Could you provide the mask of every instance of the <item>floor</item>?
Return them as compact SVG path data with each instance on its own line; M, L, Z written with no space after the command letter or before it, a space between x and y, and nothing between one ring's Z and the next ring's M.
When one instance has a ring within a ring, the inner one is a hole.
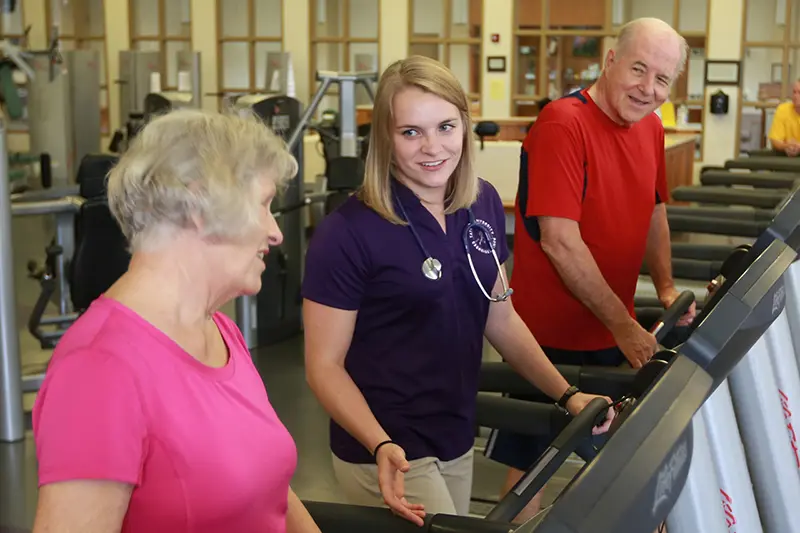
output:
M302 337L297 337L277 345L255 350L254 355L274 407L295 439L299 454L299 463L292 485L301 499L335 502L342 502L332 471L328 446L328 418L307 386L304 378ZM26 263L31 259L42 261L45 245L53 234L52 222L46 217L14 218L13 225L15 286L17 305L17 322L20 327L21 360L24 375L42 371L50 355L48 351L43 351L24 327L39 292L38 282L27 277ZM37 500L37 469L33 439L29 430L25 440L14 444L0 443L0 533L25 533L32 528ZM505 475L505 468L484 458L481 453L476 452L472 512L477 515L485 515L496 500ZM545 501L552 501L581 465L578 459L567 463L548 486ZM25 408L30 410L35 397L29 393L24 400ZM480 452L484 439L478 437L475 446ZM488 348L486 358L497 357Z

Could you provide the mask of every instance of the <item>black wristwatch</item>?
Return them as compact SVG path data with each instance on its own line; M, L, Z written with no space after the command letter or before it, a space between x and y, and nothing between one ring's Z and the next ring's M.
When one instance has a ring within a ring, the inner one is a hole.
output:
M571 397L580 391L577 386L572 385L568 388L562 396L557 402L558 406L566 410L567 403Z

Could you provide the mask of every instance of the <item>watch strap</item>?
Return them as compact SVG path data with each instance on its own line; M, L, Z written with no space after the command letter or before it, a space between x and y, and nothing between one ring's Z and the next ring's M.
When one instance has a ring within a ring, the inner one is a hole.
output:
M557 402L558 406L566 410L566 405L570 398L576 394L580 391L577 386L572 385L568 388Z

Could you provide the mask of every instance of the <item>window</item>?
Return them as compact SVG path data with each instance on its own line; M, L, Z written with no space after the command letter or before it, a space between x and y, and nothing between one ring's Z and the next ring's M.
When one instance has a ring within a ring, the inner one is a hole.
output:
M106 68L107 58L106 59L104 6L102 0L75 0L65 3L61 0L48 0L46 15L49 40L57 33L62 50L84 49L97 50L100 63L99 73L101 116L101 131L104 135L109 133L108 98L108 80Z
M379 71L379 27L380 17L379 0L310 0L310 33L311 49L310 72L310 85L315 93L319 86L315 75L319 70L338 71ZM333 84L316 110L339 110L338 87ZM371 105L371 100L362 85L356 85L356 105Z
M676 129L701 132L703 111L705 38L708 15L708 1L692 0L574 0L570 3L553 0L515 0L515 52L512 58L512 70L513 90L511 115L516 116L536 116L539 110L537 103L544 98L555 99L591 85L600 75L607 50L612 46L621 26L632 20L643 17L656 17L668 22L681 33L692 49L684 74L673 83L670 100L679 111L687 117L687 124L678 124Z
M409 49L409 55L422 55L438 60L450 68L459 80L470 98L475 116L480 114L483 0L410 0Z
M283 1L279 0L224 0L217 0L220 67L218 74L220 91L224 94L264 93L269 88L266 81L267 63L267 54L271 52L279 52L283 51L282 20Z
M191 15L190 0L129 0L131 48L144 51L161 51L161 85L163 90L175 90L178 86L178 52L191 50Z
M740 122L740 152L768 147L768 135L775 109L780 102L790 99L794 82L800 77L800 0L745 0L745 9L742 78L742 106Z

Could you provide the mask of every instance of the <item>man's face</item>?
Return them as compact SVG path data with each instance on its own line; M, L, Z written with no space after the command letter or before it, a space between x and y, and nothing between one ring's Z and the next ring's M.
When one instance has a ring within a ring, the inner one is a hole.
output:
M800 109L800 82L796 82L793 84L792 95L792 102L796 108Z
M651 114L667 100L680 60L680 48L677 40L674 36L651 33L644 29L634 36L626 47L618 51L610 50L606 62L609 102L616 119L625 124L632 124Z

